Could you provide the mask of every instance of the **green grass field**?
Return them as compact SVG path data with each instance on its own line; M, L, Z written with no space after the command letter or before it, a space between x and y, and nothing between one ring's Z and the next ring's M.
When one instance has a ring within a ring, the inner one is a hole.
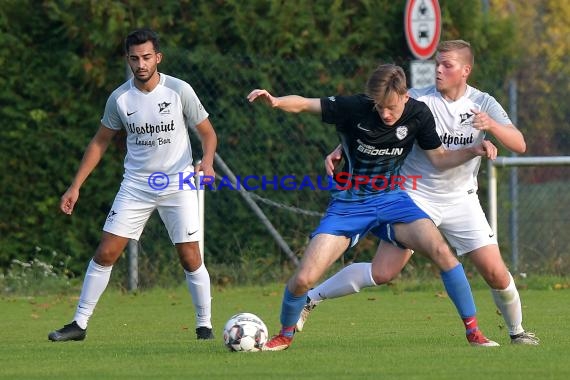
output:
M275 353L231 353L222 345L222 328L228 318L238 311L256 312L266 323L272 334L277 331L282 285L264 287L235 288L214 291L213 308L216 339L212 341L195 341L193 309L185 287L169 290L157 289L136 295L126 294L110 289L103 296L90 323L87 339L82 342L51 343L47 339L47 333L69 321L74 312L77 297L59 296L27 298L5 297L0 299L1 340L0 349L0 379L270 379L570 379L570 335L567 328L570 299L570 290L521 290L526 328L536 332L543 342L537 347L510 345L501 317L497 315L488 290L475 290L480 325L488 336L503 345L497 348L475 348L467 345L461 324L449 299L436 291L394 291L385 287L366 290L359 294L323 303L315 311L289 350Z

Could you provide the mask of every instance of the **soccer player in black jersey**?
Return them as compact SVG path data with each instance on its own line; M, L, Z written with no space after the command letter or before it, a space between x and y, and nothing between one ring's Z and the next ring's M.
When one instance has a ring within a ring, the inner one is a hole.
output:
M281 331L264 345L263 350L276 351L287 349L292 343L296 323L305 304L307 292L343 252L370 231L381 239L380 246L383 252L406 252L405 248L425 252L440 269L445 288L456 307L467 329L489 345L498 345L486 338L478 328L474 301L469 284L462 267L427 214L417 207L401 186L391 186L395 182L401 184L400 167L416 140L433 165L442 169L458 166L477 156L496 157L496 148L487 142L464 150L445 151L437 134L433 116L426 105L409 97L404 71L400 67L385 63L373 71L367 82L365 94L311 98L294 95L275 97L263 89L253 90L247 97L249 101L264 100L269 106L291 113L307 112L321 115L323 122L335 125L341 141L346 160L344 171L350 182L338 184L332 194L333 199L319 225L311 235L311 239L299 267L285 288L280 319L282 326ZM386 256L375 256L376 264L390 266L389 262L381 262Z

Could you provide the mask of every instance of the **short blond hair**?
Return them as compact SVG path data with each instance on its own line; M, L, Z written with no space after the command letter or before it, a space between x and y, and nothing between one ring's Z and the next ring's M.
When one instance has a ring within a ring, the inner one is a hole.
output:
M441 42L438 46L437 51L439 53L455 51L462 50L465 55L466 60L472 67L474 64L474 54L470 43L466 41L462 40L449 40Z
M399 66L392 64L381 64L371 74L366 84L365 91L367 96L374 100L375 104L383 104L389 96L395 93L400 96L407 94L406 76L404 70Z

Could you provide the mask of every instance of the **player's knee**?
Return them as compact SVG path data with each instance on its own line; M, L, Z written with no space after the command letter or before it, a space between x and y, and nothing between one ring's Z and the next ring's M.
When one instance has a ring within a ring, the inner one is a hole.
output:
M378 285L382 285L387 283L391 281L396 277L398 273L396 273L390 272L384 269L372 272L372 278L375 284Z
M199 252L197 253L191 253L183 255L180 255L179 260L180 258L180 263L181 265L186 271L193 272L199 269L202 264L202 260L200 255Z
M101 244L97 249L93 257L93 261L102 266L107 267L115 264L115 263L121 254L121 252L117 252L117 250L105 245Z
M198 243L182 243L176 245L181 266L187 271L192 272L196 271L202 264L202 259Z
M371 286L378 285L382 285L387 283L393 280L400 272L403 266L390 261L386 262L374 261L370 267L370 276L373 283L368 284Z
M499 270L489 270L491 271L486 271L482 274L484 278L487 283L492 289L496 289L500 290L505 289L510 285L510 277L508 272Z
M441 270L447 270L451 269L457 265L458 261L447 244L443 241L441 244L437 244L431 251L429 255L432 260Z
M114 251L107 248L99 247L96 252L93 258L93 261L99 265L104 266L113 266L116 261L119 255L118 253Z
M316 281L311 278L310 276L302 274L299 274L293 279L292 284L294 289L294 293L297 294L302 294L306 292L311 289L314 285Z

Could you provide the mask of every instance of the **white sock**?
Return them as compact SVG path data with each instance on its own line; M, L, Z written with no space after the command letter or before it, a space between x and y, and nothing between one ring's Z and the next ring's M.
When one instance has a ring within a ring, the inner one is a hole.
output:
M79 301L75 313L74 320L81 328L86 329L89 319L92 315L98 301L108 284L113 266L102 266L96 263L92 259L89 264L86 272Z
M205 327L212 328L211 319L211 289L209 273L203 263L195 272L189 272L185 270L186 280L188 287L196 313L196 326L199 327L203 326Z
M496 289L492 289L491 292L496 305L502 314L507 326L510 335L515 335L524 332L522 325L522 308L519 294L511 274L509 272L510 282L506 289L500 290Z
M319 301L330 298L336 298L351 294L358 293L362 288L376 286L371 274L371 263L354 263L344 268L313 289L311 289L308 293L309 298L314 301Z

